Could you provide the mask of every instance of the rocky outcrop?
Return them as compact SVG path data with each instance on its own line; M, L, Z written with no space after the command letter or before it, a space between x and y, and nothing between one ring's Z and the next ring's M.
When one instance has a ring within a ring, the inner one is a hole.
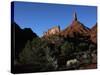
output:
M62 31L62 35L65 37L76 37L79 36L77 37L85 36L89 36L89 33L90 29L84 26L84 25L77 21L73 21L71 25L64 30Z
M90 31L91 30L78 21L77 16L77 15L78 14L74 13L74 18L72 22L66 29L61 32L61 35L65 37L85 37L83 36L88 37L91 35L89 33Z
M56 26L50 29L46 32L44 32L44 36L48 36L57 34L57 36L60 32L60 26Z
M91 28L90 35L91 33L91 38L90 38L92 42L96 44L97 42L97 23Z
M97 43L97 24L91 28L91 29L85 26L85 25L78 21L77 15L76 12L74 12L73 19L72 23L67 27L63 30L60 30L60 26L57 26L50 29L46 32L45 32L43 36L48 38L50 36L54 35L58 35L59 33L60 36L69 39L67 38L79 39L85 41L83 40L95 43Z

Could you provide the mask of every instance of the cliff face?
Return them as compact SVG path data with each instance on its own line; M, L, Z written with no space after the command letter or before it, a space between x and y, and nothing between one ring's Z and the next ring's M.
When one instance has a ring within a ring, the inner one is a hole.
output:
M69 25L66 29L61 32L61 35L65 37L73 37L80 36L78 37L85 36L89 36L89 31L91 30L83 25L83 24L78 21L73 21L71 25Z
M91 28L90 35L91 33L91 38L90 38L92 42L96 44L97 42L97 23Z
M90 36L89 31L90 33L90 29L88 28L78 21L77 15L78 14L74 13L73 20L72 22L68 27L63 30L62 29L61 35L65 37L76 38L76 37L81 38L86 37L84 38L89 38Z
M60 28L61 27L58 26L54 27L50 29L46 32L44 32L44 36L49 36L57 34L61 33L60 32Z
M97 43L97 24L91 28L91 29L85 26L85 25L78 21L77 15L78 14L74 13L73 20L71 24L63 30L62 29L61 31L59 26L54 27L50 29L46 32L44 33L44 37L48 37L52 35L58 35L58 34L63 37L65 38L69 38L80 39L90 41L94 43Z

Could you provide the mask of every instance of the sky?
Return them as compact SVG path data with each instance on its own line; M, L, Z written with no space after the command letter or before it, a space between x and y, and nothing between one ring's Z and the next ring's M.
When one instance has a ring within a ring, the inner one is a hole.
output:
M34 32L39 36L41 37L43 34L43 32L45 32L49 29L55 26L58 26L59 25L61 29L62 30L69 26L71 23L73 19L73 13L76 12L77 14L77 16L78 20L86 26L90 28L96 24L97 20L97 7L95 6L84 6L76 5L60 4L52 4L42 3L26 2L20 2L16 1L18 2L14 2L14 20L22 29L25 28L31 28L33 32Z

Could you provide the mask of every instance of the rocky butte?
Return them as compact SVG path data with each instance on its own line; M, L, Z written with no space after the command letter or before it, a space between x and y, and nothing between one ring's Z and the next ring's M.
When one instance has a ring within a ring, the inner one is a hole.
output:
M74 14L72 23L66 28L63 30L62 29L61 35L65 37L70 37L83 36L90 36L89 31L91 30L78 21L77 15L76 12Z
M44 36L56 35L57 34L58 35L59 34L61 30L60 31L60 26L56 26L54 27L50 29L49 28L47 32L44 32Z
M89 40L93 42L94 43L98 42L97 41L97 22L91 29L87 27L83 24L80 22L79 21L77 17L77 15L75 11L73 15L73 20L70 25L63 30L60 29L60 26L56 26L52 28L48 29L48 30L46 33L45 31L43 37L48 37L54 35L59 35L66 38L76 38L80 39Z

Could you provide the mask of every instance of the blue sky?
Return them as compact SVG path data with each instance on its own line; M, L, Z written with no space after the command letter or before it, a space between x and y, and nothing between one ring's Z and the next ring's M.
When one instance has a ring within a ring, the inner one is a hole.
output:
M44 34L42 33L48 30L48 29L58 25L62 28L60 29L64 29L70 25L73 19L73 16L74 10L77 14L78 20L86 26L90 28L97 22L97 7L93 6L86 6L74 5L70 5L64 4L66 5L60 4L49 4L41 3L21 2L14 2L14 21L22 28L31 28L33 31L34 32L38 35L41 36Z

